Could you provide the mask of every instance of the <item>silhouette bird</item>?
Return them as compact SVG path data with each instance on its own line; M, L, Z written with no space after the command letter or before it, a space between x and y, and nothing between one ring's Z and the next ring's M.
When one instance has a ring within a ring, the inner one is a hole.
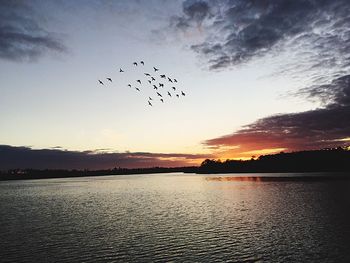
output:
M134 62L133 65L136 66L138 65L137 62Z
M173 96L171 94L168 90L167 94L171 97Z
M160 75L161 78L166 78L166 76L164 75Z
M179 94L176 94L176 97L179 98Z
M137 80L138 83L141 84L141 80Z
M153 67L153 68L155 72L159 71L159 69L155 67Z
M150 98L149 96L149 100L152 100L151 96Z
M149 84L151 84L151 80L148 80Z
M178 82L177 79L173 79L176 84Z
M152 76L148 73L144 73L144 75L148 76Z
M140 64L144 65L144 61L140 61Z
M164 84L160 83L159 82L159 87L164 87Z
M175 91L176 89L173 85L172 89Z
M155 81L155 78L153 77L150 78L152 79L150 80Z
M112 79L110 78L105 78L108 80L111 82L112 82Z
M184 96L185 96L185 94L182 90L181 92L181 95Z
M152 105L150 101L149 100L148 103L151 107Z
M140 91L140 89L138 88L135 89L138 91Z
M155 92L157 93L157 96L162 97L162 96L159 92Z
M157 90L158 90L158 87L155 85L153 85L154 89Z
M100 80L98 80L101 85L104 85L104 83Z
M172 79L171 80L168 76L168 81L171 82L173 82Z
M160 101L163 103L164 103L164 101L161 97Z
M119 70L120 73L124 72L120 67L120 72Z
M127 84L129 85L127 86L131 88L131 84Z

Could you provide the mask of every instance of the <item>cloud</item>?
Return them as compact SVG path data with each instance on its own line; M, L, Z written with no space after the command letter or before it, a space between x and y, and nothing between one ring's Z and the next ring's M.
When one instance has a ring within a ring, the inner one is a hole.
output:
M0 9L0 58L13 61L30 60L36 59L48 51L63 52L67 49L56 36L55 34L46 30L40 25L39 20L32 9L26 1L15 1L5 0L1 2Z
M185 0L182 5L183 9L183 16L176 16L172 17L172 25L177 28L183 30L184 30L192 26L199 26L204 20L206 18L210 15L210 10L209 5L207 2L203 1L189 0Z
M350 75L345 75L331 81L330 83L321 85L313 85L309 87L298 90L295 94L297 95L304 96L312 100L314 99L321 100L322 104L326 105L331 104L327 107L346 106L350 105Z
M315 149L343 145L349 142L350 132L350 2L345 0L283 0L220 0L203 1L185 1L182 10L182 14L176 17L179 24L172 23L171 26L178 31L188 32L192 30L200 30L203 37L198 39L196 43L189 46L208 66L212 70L220 70L256 61L261 64L268 62L274 76L287 76L298 81L302 85L291 94L317 102L318 108L302 112L283 114L278 114L258 120L233 133L204 141L203 144L222 156L235 157L247 157L254 153L264 153L285 150ZM207 4L207 8L197 17L189 15L188 10L197 10L196 6L199 2L203 5Z
M310 149L318 149L327 147L344 146L349 144L350 132L350 75L346 75L334 80L329 85L313 86L300 91L310 97L320 97L328 103L324 107L312 110L297 113L281 114L263 118L253 123L246 126L234 133L205 141L203 145L215 149L221 149L232 156L244 156L245 152L250 154L264 150L284 149L290 151Z
M333 52L326 47L332 44L334 48L342 48L341 44L349 40L349 32L350 20L348 14L350 10L350 2L345 0L321 0L317 1L309 0L235 0L213 1L187 1L183 2L182 15L172 18L178 23L171 23L174 28L186 31L197 27L200 23L202 30L206 32L206 38L202 41L191 46L194 51L207 60L211 69L219 69L249 61L253 58L262 56L277 48L294 48L283 44L291 44L291 40L298 40L292 44L311 43L317 49L328 53ZM346 50L341 50L344 54Z
M0 170L20 168L47 169L107 169L116 167L131 168L140 168L161 166L162 167L171 167L197 165L203 160L210 157L210 155L196 154L180 154L176 153L172 154L141 152L130 152L118 153L104 152L105 149L100 149L89 151L71 151L59 149L33 149L29 147L17 147L6 145L0 145Z

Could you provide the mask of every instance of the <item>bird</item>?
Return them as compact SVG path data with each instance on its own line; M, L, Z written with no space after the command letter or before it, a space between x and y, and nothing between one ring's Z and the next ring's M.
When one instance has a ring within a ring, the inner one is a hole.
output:
M167 81L171 83L177 83L179 81L175 78L171 78L164 74L159 74L161 73L160 69L153 66L154 72L160 71L159 73L155 73L151 75L150 73L144 72L145 80L138 79L135 81L141 85L139 86L130 83L126 85L130 88L135 88L136 91L140 92L142 87L142 82L147 80L151 87L154 82L153 88L155 91L156 95L163 104L164 102L164 98L167 94L170 98L173 95L179 98L182 96L186 96L185 92L178 89L178 87L172 86L171 89L168 89L169 85L165 82ZM140 65L145 66L144 60L132 62L133 66L138 66ZM152 104L155 100L157 101L155 96L151 97L149 96L147 101L148 101L149 106L153 106ZM108 77L104 79L112 83L113 81L112 77ZM157 81L161 80L158 77L164 79L163 83L159 83L156 85ZM98 79L99 85L105 85L102 80ZM163 88L166 87L166 89L163 89L164 97L163 96L158 90L162 91L163 90L158 88ZM124 71L121 67L118 72L123 73ZM107 82L107 87L109 86ZM178 84L171 84L176 85Z

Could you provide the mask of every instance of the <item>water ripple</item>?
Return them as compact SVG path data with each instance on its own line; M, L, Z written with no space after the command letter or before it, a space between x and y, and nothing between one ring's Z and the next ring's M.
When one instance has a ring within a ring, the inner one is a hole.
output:
M191 262L350 262L349 250L350 232L348 209L350 186L342 182L311 182L243 180L224 179L225 175L218 175L216 179L195 175L167 175L146 176L112 176L107 178L60 179L33 181L0 182L0 199L1 215L0 219L1 245L0 262Z

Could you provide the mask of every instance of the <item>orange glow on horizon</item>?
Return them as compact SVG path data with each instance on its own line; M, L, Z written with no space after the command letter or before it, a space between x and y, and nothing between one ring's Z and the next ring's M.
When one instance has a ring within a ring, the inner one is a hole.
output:
M237 148L225 151L217 151L215 155L219 157L216 158L224 160L227 159L243 160L246 160L251 159L254 155L254 157L258 157L262 155L273 154L281 152L287 150L287 148L270 148L254 150L249 150L245 151L244 149Z

